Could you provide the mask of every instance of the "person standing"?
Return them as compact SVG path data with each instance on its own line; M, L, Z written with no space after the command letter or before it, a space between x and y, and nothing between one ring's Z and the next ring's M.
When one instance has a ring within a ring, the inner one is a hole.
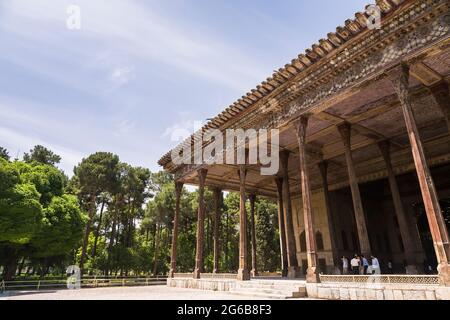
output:
M380 265L378 259L374 256L372 254L371 258L372 274L381 274Z
M348 275L349 273L349 262L347 258L348 257L343 256L341 260L342 260L342 267L343 273L344 275Z
M350 262L352 270L354 275L357 275L361 272L359 271L360 265L360 260L358 256L358 255L355 254L354 258Z
M363 273L364 275L367 274L367 269L368 271L369 265L368 260L363 256L365 255L361 255L362 259Z

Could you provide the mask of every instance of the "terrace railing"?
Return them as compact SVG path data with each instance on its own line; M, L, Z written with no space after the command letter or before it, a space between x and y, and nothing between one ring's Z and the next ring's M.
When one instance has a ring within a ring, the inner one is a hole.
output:
M438 276L430 275L320 275L320 279L321 283L357 283L361 284L365 283L372 284L390 284L421 285L439 285L439 280Z

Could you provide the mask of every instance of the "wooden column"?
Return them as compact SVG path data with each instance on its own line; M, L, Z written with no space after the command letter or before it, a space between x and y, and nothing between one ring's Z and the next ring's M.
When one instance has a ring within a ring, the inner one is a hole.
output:
M354 164L351 149L351 127L349 123L345 123L338 126L338 129L342 139L344 145L346 161L348 170L349 180L352 195L354 210L355 218L357 229L361 252L365 257L370 257L371 251L369 238L366 223L365 215L363 209L359 186L358 183Z
M247 217L245 204L246 200L245 183L247 171L245 165L239 165L239 170L238 172L240 180L240 212L239 219L240 223L239 240L239 266L238 275L237 279L241 281L250 280L250 273L248 265L248 254L247 247L248 249L247 232Z
M300 275L300 271L298 265L296 247L292 214L292 207L290 193L289 180L288 169L289 151L281 151L280 156L281 168L283 176L283 199L284 217L286 237L287 250L288 262L288 278L296 278Z
M331 245L333 256L333 265L340 261L338 255L338 250L336 234L335 229L336 228L332 210L329 197L328 176L328 161L321 161L318 165L322 180L322 186L324 194L325 206L327 213L327 217L329 225L329 230Z
M257 276L258 273L257 268L257 264L256 243L256 239L255 218L255 203L256 197L253 193L249 196L250 206L250 211L251 233L251 253L252 263L251 276L253 277Z
M215 210L214 227L214 262L213 273L219 273L219 230L221 214L221 206L222 192L219 188L215 188L214 191L214 206Z
M440 108L443 114L446 121L448 130L450 135L450 101L449 84L445 81L443 81L438 84L429 88L436 102Z
M314 227L314 218L312 210L312 200L311 189L307 164L306 159L306 131L308 123L308 117L301 117L297 124L297 135L299 147L300 173L302 196L303 211L305 230L307 253L308 268L307 271L306 279L308 283L315 283L320 282L317 267L317 252Z
M402 64L395 67L387 72L393 84L395 90L399 98L406 125L419 182L429 225L433 240L438 263L438 270L441 284L450 286L450 266L449 262L450 252L449 237L445 221L440 207L439 200L433 180L427 162L423 146L413 112L409 91L409 66L406 64Z
M389 141L383 141L378 143L378 146L385 162L388 175L389 183L394 205L396 215L399 226L404 249L405 249L405 256L407 263L406 270L407 274L418 274L418 272L414 254L413 243L412 238L410 233L406 216L404 208L401 199L399 189L394 172L391 160L390 151L390 145Z
M283 178L276 177L275 181L277 186L278 198L278 219L280 239L281 261L282 273L282 277L287 277L288 273L288 268L287 264L288 260L287 257L286 238L283 203L283 190L282 192L283 184Z
M175 193L176 201L174 217L173 226L172 240L171 255L171 267L169 273L169 278L173 278L176 271L177 250L178 232L179 221L180 209L180 203L183 186L183 182L176 182L175 185Z
M205 209L204 196L205 184L207 173L207 169L199 169L198 172L199 183L198 196L198 214L197 231L196 254L194 276L195 279L200 279L200 276L203 271L203 259L204 237L204 227Z

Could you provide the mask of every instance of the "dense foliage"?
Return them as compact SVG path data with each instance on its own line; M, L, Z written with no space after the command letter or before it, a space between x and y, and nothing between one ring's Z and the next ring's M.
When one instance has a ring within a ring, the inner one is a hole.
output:
M0 263L3 278L9 279L18 275L31 275L62 274L67 266L77 264L88 274L119 275L166 274L170 264L170 251L175 205L175 188L172 176L164 172L152 173L147 169L123 163L116 154L97 152L81 160L70 179L56 166L62 158L42 146L37 146L20 160L10 161L7 150L0 148ZM258 268L263 271L277 271L280 265L277 220L277 205L268 200L258 197L256 204L256 229ZM239 238L239 194L228 193L222 198L219 234L220 262L220 272L236 272L238 268ZM198 202L197 191L182 190L177 263L179 272L192 272L194 267ZM207 189L205 196L206 206L205 229L205 268L208 273L213 271L213 236L214 220L213 193Z

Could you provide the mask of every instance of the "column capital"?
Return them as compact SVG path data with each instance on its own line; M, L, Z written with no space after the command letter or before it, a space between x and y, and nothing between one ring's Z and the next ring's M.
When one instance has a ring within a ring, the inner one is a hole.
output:
M302 115L295 124L298 142L304 144L306 144L306 132L309 120L309 115Z
M245 183L245 179L247 175L247 171L248 171L246 167L246 165L239 165L239 168L237 174L238 172L239 179L241 184L244 183Z
M204 185L206 180L206 175L207 177L208 170L204 168L197 170L198 175L199 179L199 183L202 185Z
M288 150L281 150L279 154L280 159L281 171L284 178L288 173L288 167L289 159L291 152Z
M327 160L324 160L318 163L319 170L323 178L327 179L327 175L329 163Z
M351 133L352 127L350 123L346 122L343 123L336 126L340 134L345 147L347 148L351 148Z
M378 149L379 147L380 152L385 160L388 159L390 159L390 152L391 144L389 140L382 140L377 143Z
M175 191L177 195L181 194L184 184L184 183L180 181L176 181L175 184Z
M410 66L405 62L404 62L386 71L386 73L392 83L401 103L409 103L408 98L409 100L409 86Z

